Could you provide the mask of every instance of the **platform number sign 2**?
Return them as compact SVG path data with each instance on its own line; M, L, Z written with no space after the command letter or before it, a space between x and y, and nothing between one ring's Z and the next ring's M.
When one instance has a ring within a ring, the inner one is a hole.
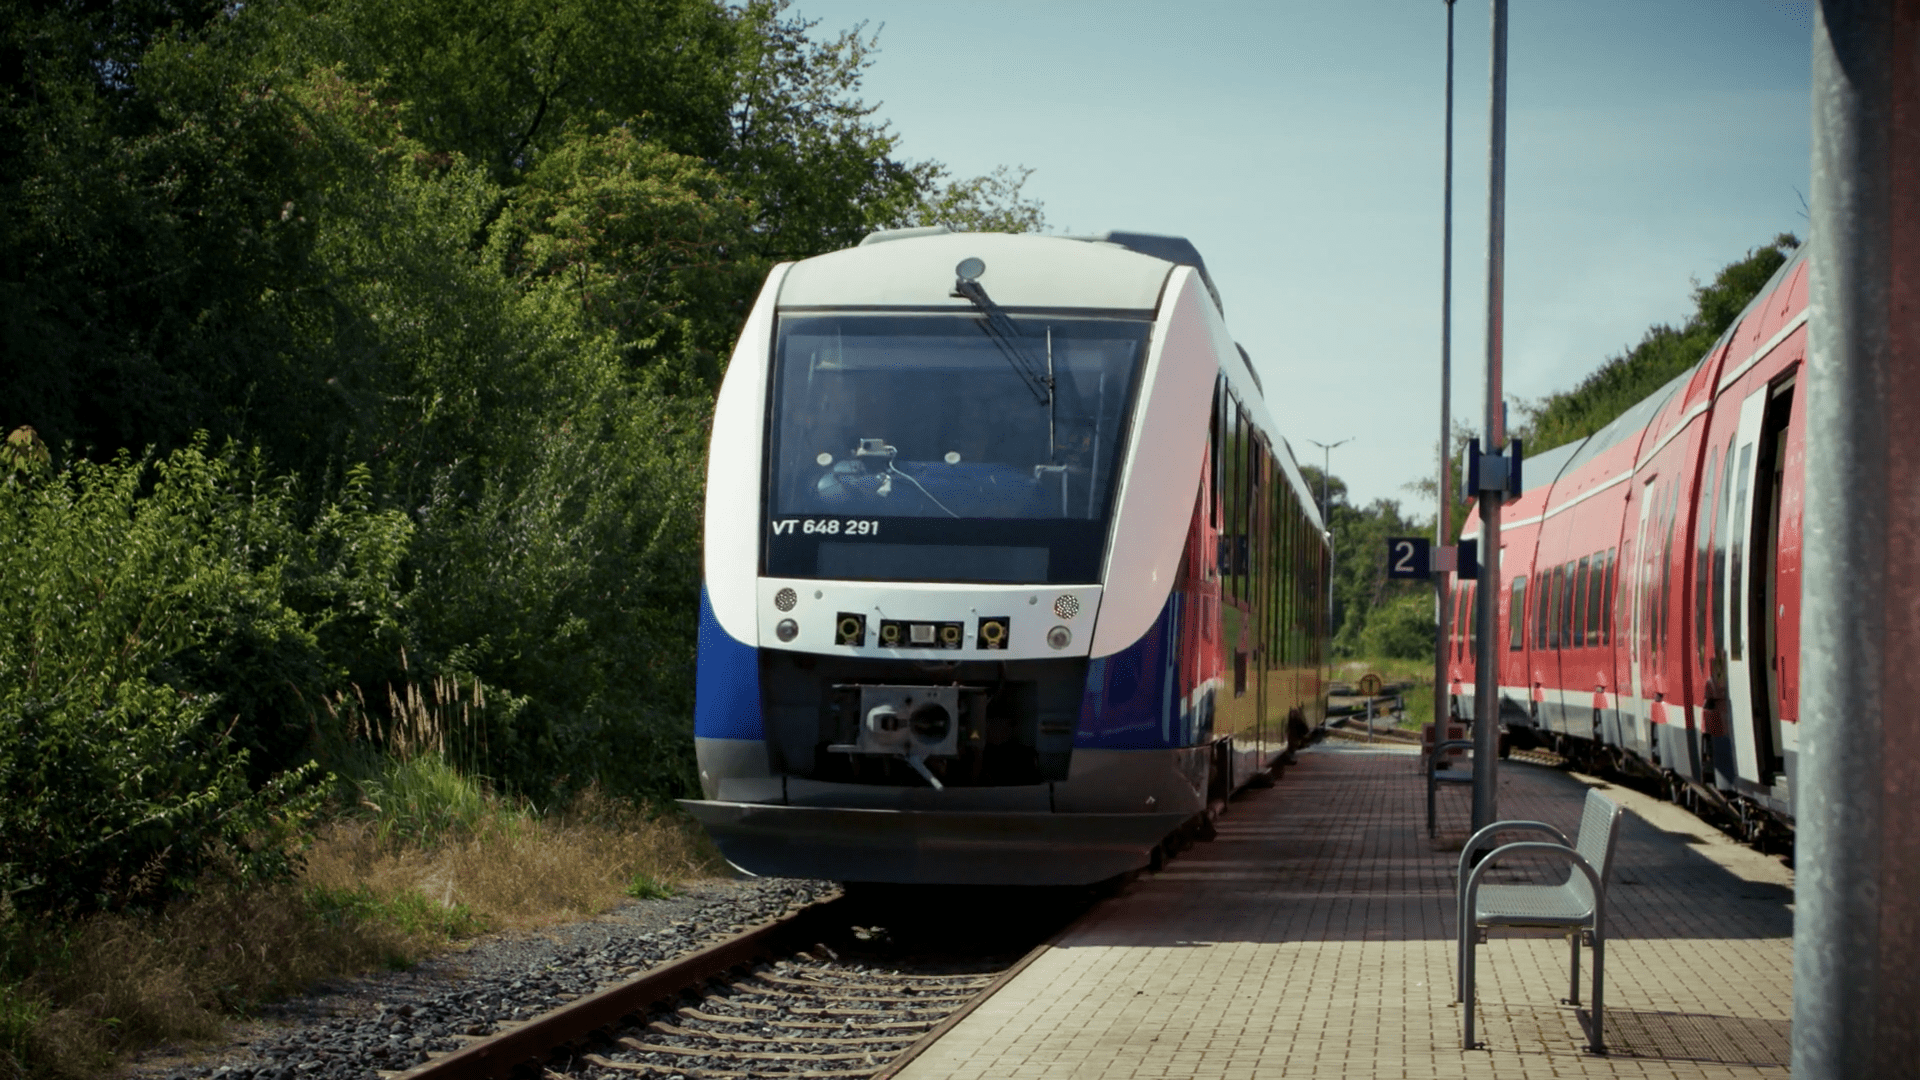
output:
M1430 541L1426 538L1401 538L1388 538L1388 577L1398 579L1426 579L1430 577Z

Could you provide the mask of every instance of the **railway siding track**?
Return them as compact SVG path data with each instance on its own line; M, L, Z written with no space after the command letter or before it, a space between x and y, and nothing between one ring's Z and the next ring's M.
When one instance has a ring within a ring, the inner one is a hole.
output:
M380 1074L398 1080L503 1080L515 1076L680 1077L714 1080L751 1077L865 1078L885 1080L1048 948L1044 942L1011 964L943 958L917 962L925 971L900 970L916 963L881 964L843 955L819 940L845 933L860 913L851 900L824 899L631 978L494 1033L406 1071Z

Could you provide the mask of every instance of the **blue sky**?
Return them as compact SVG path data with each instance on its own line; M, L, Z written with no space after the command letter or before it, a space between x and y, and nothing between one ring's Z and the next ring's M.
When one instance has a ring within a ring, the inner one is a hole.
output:
M1445 4L1440 0L1214 2L797 0L793 8L829 33L865 21L881 42L863 92L901 136L903 157L941 160L962 176L1009 164L1035 169L1027 187L1056 231L1136 230L1187 235L1201 250L1222 293L1229 325L1258 363L1271 407L1299 456L1319 462L1312 440L1355 439L1333 453L1333 470L1362 502L1386 496L1427 515L1432 505L1403 485L1431 473L1438 428ZM1504 384L1509 395L1533 399L1570 386L1659 321L1679 322L1691 311L1690 286L1784 230L1804 238L1808 168L1811 5L1807 0L1517 0L1511 10ZM1479 426L1484 397L1489 4L1464 0L1456 6L1453 412Z

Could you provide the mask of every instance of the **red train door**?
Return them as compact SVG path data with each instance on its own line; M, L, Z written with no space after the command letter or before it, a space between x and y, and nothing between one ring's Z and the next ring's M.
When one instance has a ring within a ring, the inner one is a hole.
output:
M1630 672L1633 738L1628 737L1624 715L1621 726L1621 742L1646 742L1637 736L1648 731L1652 697L1650 672L1643 669L1650 667L1652 642L1651 614L1654 589L1658 587L1655 558L1657 539L1651 535L1658 494L1657 475L1642 481L1639 502L1640 514L1633 547L1635 562L1627 568L1630 573L1629 637L1627 643Z
M1786 737L1781 720L1781 637L1777 620L1786 590L1797 592L1797 567L1783 567L1779 555L1788 429L1792 414L1793 384L1792 380L1751 392L1742 403L1732 457L1733 504L1726 623L1729 716L1739 779L1772 787L1783 774ZM1781 582L1783 568L1795 579Z

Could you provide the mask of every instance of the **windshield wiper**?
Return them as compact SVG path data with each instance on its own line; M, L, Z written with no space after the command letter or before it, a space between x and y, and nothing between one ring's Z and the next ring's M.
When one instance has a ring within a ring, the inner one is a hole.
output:
M991 299L975 277L968 276L962 272L957 275L953 295L967 298L986 315L986 331L1040 404L1050 406L1053 400L1053 380L1051 375L1029 356L1019 342L1020 333L1017 327ZM978 260L967 260L960 265L964 267Z

